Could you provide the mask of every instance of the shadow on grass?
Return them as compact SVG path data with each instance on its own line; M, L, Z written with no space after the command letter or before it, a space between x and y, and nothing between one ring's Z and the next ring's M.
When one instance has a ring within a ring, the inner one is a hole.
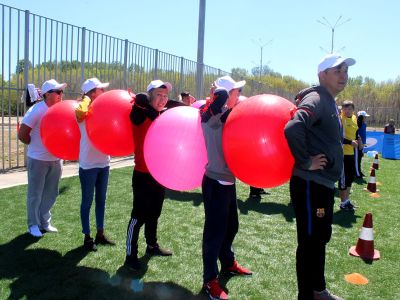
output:
M168 198L171 200L189 202L187 201L192 201L194 206L199 206L202 202L203 201L202 194L198 192L183 192L172 190L166 189L166 198Z
M353 225L357 223L357 219L362 217L354 214L356 213L349 211L338 210L340 211L336 211L333 215L333 223L345 228L349 228L353 227Z
M238 207L242 215L243 214L248 214L248 211L254 211L259 213L271 215L276 214L282 214L288 222L293 222L294 216L293 209L290 204L286 205L280 203L270 202L263 202L262 203L260 199L250 198L245 201L238 199Z
M359 185L363 185L367 184L367 182L365 178L355 178L354 182Z
M59 188L59 195L60 195L67 192L71 187L71 186L67 184L68 185L61 185Z
M195 295L185 288L171 282L164 283L160 282L151 282L143 284L143 290L139 292L140 283L130 280L128 286L127 281L116 281L115 276L110 277L104 270L78 265L81 260L89 253L83 247L79 247L70 251L63 256L57 251L46 249L29 249L30 246L38 241L27 233L15 238L9 242L0 246L0 280L8 279L12 281L9 286L10 294L7 299L129 299L202 299ZM145 271L140 276L144 275Z
M195 295L190 291L183 287L178 285L175 283L170 281L166 282L147 282L143 280L143 277L147 271L150 258L148 255L145 255L140 258L141 265L141 269L137 271L127 268L129 267L122 266L118 269L115 275L113 275L110 279L111 286L118 287L123 290L128 291L136 296L134 299L171 299L183 299L198 300L207 299L205 294L201 292L197 295Z

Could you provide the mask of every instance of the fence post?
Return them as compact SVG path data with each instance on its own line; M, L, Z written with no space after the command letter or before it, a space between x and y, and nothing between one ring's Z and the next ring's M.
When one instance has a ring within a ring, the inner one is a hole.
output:
M180 62L180 75L179 88L179 92L183 91L184 81L184 57L181 57Z
M127 75L128 59L128 47L129 43L128 39L125 39L124 56L124 72L123 85L123 89L127 89L128 85L127 79Z
M24 41L25 45L24 46L24 85L23 87L24 91L24 95L27 91L27 86L29 79L29 38L30 24L30 20L29 18L30 14L29 10L25 10L25 31L24 36L25 34ZM27 147L24 143L24 164L26 167L27 163ZM24 115L26 111L26 105L25 101L23 101L24 105ZM3 159L3 164L4 164L4 160Z
M29 38L30 22L29 18L30 14L29 10L25 10L25 31L24 36L25 34L24 57L24 89L25 91L29 80ZM26 110L26 105L24 105L24 114Z
M84 27L82 27L81 46L81 79L80 83L82 84L85 79L85 75L84 71L85 67L85 50L86 32L86 28Z
M153 80L158 79L157 76L158 78L158 64L159 54L159 50L157 49L155 49L155 59L154 57L155 61L154 70Z

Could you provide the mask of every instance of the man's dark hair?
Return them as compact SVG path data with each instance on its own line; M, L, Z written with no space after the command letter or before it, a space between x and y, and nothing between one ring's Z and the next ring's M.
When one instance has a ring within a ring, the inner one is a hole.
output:
M350 106L354 109L355 107L353 101L349 100L345 100L342 105L343 108L347 107L351 107Z

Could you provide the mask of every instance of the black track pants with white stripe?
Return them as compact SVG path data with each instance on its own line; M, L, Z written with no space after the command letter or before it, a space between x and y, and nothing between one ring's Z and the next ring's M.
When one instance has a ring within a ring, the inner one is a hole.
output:
M296 176L292 176L290 182L290 194L296 218L297 235L298 245L296 253L296 269L298 285L298 300L313 300L313 291L321 291L326 288L325 277L325 257L326 245L331 238L332 228L334 196L334 189L332 189L309 180L305 180Z
M151 246L157 245L157 231L158 219L161 213L165 194L165 188L162 186L148 173L141 172L134 170L132 177L133 201L133 208L131 214L131 218L128 225L127 231L126 250L126 254L137 256L138 250L138 240L140 229L145 224L144 236L145 234L146 243Z

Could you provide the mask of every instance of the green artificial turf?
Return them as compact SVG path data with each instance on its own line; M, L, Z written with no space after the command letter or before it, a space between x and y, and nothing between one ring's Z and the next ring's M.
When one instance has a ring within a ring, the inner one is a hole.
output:
M201 191L183 192L168 191L159 225L159 244L174 251L173 257L148 257L144 255L145 244L142 232L140 237L139 252L144 269L139 273L124 269L126 229L132 207L131 168L112 169L109 184L106 215L106 234L118 243L115 247L99 246L97 252L86 253L82 248L83 240L79 216L80 200L80 185L77 177L63 179L60 184L60 194L52 211L53 217L52 222L60 231L56 234L46 234L42 239L35 239L26 233L26 208L25 201L26 185L0 190L0 299L206 299L202 290L202 266L201 247L204 216ZM381 198L372 198L363 189L367 183L360 182L354 185L351 198L359 207L355 213L338 211L338 199L335 205L333 236L327 248L326 273L328 288L333 292L347 299L400 299L400 221L399 172L400 162L380 159L380 168L376 174ZM239 182L237 187L240 216L240 229L234 243L235 251L239 263L255 272L251 278L223 277L221 281L229 291L230 299L295 299L297 291L295 270L296 233L294 216L289 201L288 185L272 189L259 201L248 199L249 187ZM349 248L357 242L364 215L372 211L375 236L375 248L381 252L381 260L369 262L348 255ZM345 275L354 272L361 273L369 279L369 284L362 286L351 285L344 280ZM372 163L372 159L368 158L363 160L365 171ZM94 211L92 207L91 224L95 231Z

